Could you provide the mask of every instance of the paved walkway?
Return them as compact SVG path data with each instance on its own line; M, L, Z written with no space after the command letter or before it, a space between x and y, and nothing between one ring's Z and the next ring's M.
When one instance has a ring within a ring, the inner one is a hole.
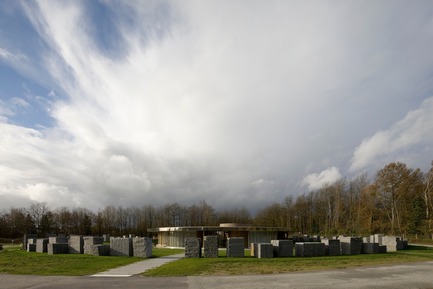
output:
M146 271L163 265L170 262L178 260L184 257L184 253L173 255L156 258L144 259L146 260L136 262L128 265L112 269L106 271L91 276L93 277L129 277L133 275L140 274Z

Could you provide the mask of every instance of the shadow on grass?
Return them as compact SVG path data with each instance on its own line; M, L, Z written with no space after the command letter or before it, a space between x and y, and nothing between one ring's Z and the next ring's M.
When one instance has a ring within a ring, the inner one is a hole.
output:
M409 245L407 249L408 250L413 250L428 251L432 251L433 254L433 248L431 247L416 245Z

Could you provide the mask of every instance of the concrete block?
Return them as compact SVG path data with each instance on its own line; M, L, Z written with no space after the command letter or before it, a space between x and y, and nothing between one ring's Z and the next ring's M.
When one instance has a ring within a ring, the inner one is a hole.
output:
M41 253L47 253L47 246L49 239L47 238L36 239L36 252Z
M293 255L293 240L271 240L271 244L273 245L273 253L274 257L292 257Z
M28 243L27 246L27 252L36 252L36 244L30 243L32 244Z
M341 252L342 255L352 255L361 254L362 250L362 238L340 236L339 239L340 240Z
M332 256L336 256L341 255L341 253L340 240L336 239L322 239L321 242L325 244L326 248L326 255Z
M242 237L233 237L227 239L227 249L226 253L227 257L244 257L244 238Z
M274 246L270 243L259 243L257 247L257 258L273 258L273 250Z
M150 238L146 237L136 237L132 239L133 249L133 256L138 257L146 258L150 258L152 255L152 241Z
M205 236L204 239L203 245L204 249L203 256L206 258L218 258L218 236L214 235L210 236Z
M48 255L49 254L68 254L69 252L69 247L68 243L48 243L47 248Z
M382 243L382 239L384 235L382 234L374 234L373 236L372 234L370 238L372 239L371 242L374 243L379 243L379 245L383 245Z
M68 239L65 237L61 237L55 236L57 237L49 237L48 240L49 238L49 243L53 244L54 243L68 243Z
M362 253L367 254L378 254L379 252L379 243L363 243L362 246Z
M71 235L69 238L68 242L69 248L69 253L72 254L83 254L84 252L84 243L83 236L79 235Z
M306 242L302 243L296 243L295 246L295 255L298 257L309 257L324 256L326 251L325 244L320 242Z
M105 234L101 237L103 237L103 242L110 242L110 235L109 234Z
M110 255L113 256L133 256L133 252L132 239L128 238L111 238L110 243Z
M403 248L403 243L404 242L400 241L400 238L395 236L383 236L382 241L382 245L385 245L387 248L387 252L394 252Z
M258 248L257 249L258 243L251 243L250 250L250 256L255 257L256 257Z
M92 245L103 244L103 237L97 236L85 236L84 238L83 236L84 245Z
M103 243L103 239L102 237L94 236L86 236L84 237L83 238L83 243L84 241L83 250L84 254L92 254L92 250L91 246L94 245L102 244Z
M96 256L109 256L110 254L110 245L98 244L96 245L89 245L88 251L88 255L89 254Z
M186 238L185 241L185 258L200 258L201 256L201 252L200 239L198 238Z
M27 249L27 244L31 242L28 242L31 240L35 240L37 239L37 235L35 234L24 234L23 237L22 245L23 247L21 248L26 249ZM36 244L36 241L33 241L35 242L31 244Z

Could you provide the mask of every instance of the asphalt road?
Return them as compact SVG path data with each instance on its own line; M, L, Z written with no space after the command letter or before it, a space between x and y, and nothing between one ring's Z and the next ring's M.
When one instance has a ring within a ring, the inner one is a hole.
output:
M390 266L332 270L327 271L264 275L234 276L215 276L211 277L205 276L158 278L143 277L138 275L120 278L110 277L96 277L86 276L82 277L42 276L0 275L0 288L9 289L47 289L60 288L64 289L81 288L97 289L116 288L130 289L135 288L181 288L195 289L199 288L228 289L282 288L331 288L335 289L344 288L386 288L393 289L428 288L433 289L433 262L418 263Z

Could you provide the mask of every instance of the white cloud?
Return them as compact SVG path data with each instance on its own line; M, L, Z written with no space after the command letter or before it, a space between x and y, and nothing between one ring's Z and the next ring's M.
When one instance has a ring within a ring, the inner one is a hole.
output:
M6 60L13 61L22 60L26 58L25 55L18 53L20 54L13 53L4 48L0 47L0 57L4 58Z
M361 144L355 149L351 162L350 171L358 171L367 168L371 166L377 168L384 165L388 162L400 160L403 161L410 155L412 158L419 157L419 154L425 154L423 148L428 147L433 143L433 96L424 101L418 109L409 111L405 117L393 125L387 130L377 132L372 136L363 140ZM413 160L407 160L411 166Z
M134 205L145 203L159 204L174 201L188 203L204 198L217 207L249 203L250 207L261 206L272 198L276 200L299 190L300 178L310 190L342 177L338 168L346 167L354 148L365 135L382 131L357 149L352 162L352 169L363 167L394 139L408 147L422 143L413 141L420 135L401 138L383 129L407 112L407 105L417 106L433 86L426 78L433 68L432 41L421 22L431 15L423 8L408 11L406 3L363 3L326 1L312 4L304 1L278 2L242 2L226 3L217 1L151 2L129 2L122 5L106 4L115 20L111 27L119 51L110 54L97 39L107 31L94 31L85 2L55 2L35 1L22 4L44 48L31 57L22 58L11 66L55 91L44 105L55 121L55 126L37 131L2 123L0 149L0 194L43 199L59 194L62 203L70 197L71 204L95 208L109 204ZM304 177L304 172L312 163L327 170ZM428 124L417 124L416 128L427 134ZM6 122L9 110L2 110L0 117ZM0 50L3 58L10 57L10 50Z
M310 174L307 176L302 180L302 184L308 187L309 190L315 190L320 189L323 185L327 184L331 184L338 180L342 177L338 169L339 168L337 168L333 166L326 169L319 173L314 173Z

